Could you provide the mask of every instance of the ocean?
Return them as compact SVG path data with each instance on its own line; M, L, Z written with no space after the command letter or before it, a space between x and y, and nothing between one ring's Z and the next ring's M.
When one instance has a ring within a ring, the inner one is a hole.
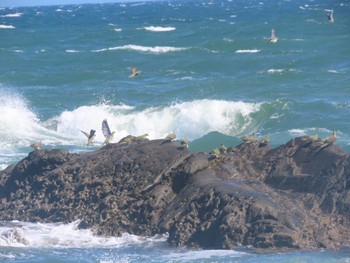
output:
M316 134L323 139L337 131L336 144L346 151L350 151L350 2L346 0L270 0L217 0L179 1L175 0L79 5L21 7L0 7L0 170L23 159L33 150L29 145L41 141L45 148L63 148L71 152L91 151L100 148L104 140L101 128L102 120L107 119L111 130L116 131L114 143L128 135L138 136L147 133L149 139L162 138L174 131L179 139L187 139L192 152L210 151L223 143L227 146L236 146L242 142L241 137L254 133L261 138L267 134L270 138L270 147L276 147L298 136ZM257 254L244 247L235 251L217 250L198 250L168 247L165 236L143 237L128 235L116 238L95 237L87 230L76 230L76 221L69 224L40 224L32 222L0 222L0 262L255 262L350 262L350 251L319 251ZM96 130L95 142L87 146L86 138L80 130L88 132L92 129ZM129 78L129 67L136 67L142 72L135 78ZM276 31L277 43L268 42L272 28ZM334 23L330 23L325 15L334 9Z

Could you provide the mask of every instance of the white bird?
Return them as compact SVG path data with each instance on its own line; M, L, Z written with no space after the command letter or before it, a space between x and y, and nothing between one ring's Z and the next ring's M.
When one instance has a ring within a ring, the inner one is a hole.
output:
M269 38L268 39L269 42L275 43L279 40L278 39L275 34L275 30L273 28L271 31L271 37Z
M177 135L176 137L176 133L172 132L173 133L168 134L164 139L168 141L172 141L176 139Z
M333 10L332 8L332 10L328 10L326 9L325 11L328 18L329 23L334 23Z
M128 78L134 78L138 76L141 72L140 70L135 67L130 67L127 69L131 70L132 74L128 76L130 77Z
M105 138L105 140L103 144L107 144L111 142L112 141L114 137L115 131L111 132L111 131L108 124L107 119L104 119L102 123L102 132Z
M91 128L90 133L88 133L82 130L80 130L87 138L88 140L86 144L87 145L89 145L94 139L96 135L95 134L96 131L92 129Z

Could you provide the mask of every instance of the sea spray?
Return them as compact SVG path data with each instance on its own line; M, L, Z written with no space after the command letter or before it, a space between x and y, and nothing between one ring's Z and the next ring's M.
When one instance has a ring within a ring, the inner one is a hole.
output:
M158 235L151 237L143 237L125 233L118 237L104 237L94 235L92 229L79 229L79 224L81 220L77 220L70 223L36 223L16 221L7 222L3 222L0 227L0 247L27 247L36 248L34 247L77 248L104 247L114 247L140 244L144 245L166 241L167 235Z
M81 137L79 129L87 130L94 129L98 131L96 134L96 141L103 142L104 138L101 132L101 124L103 119L107 119L111 130L116 132L115 141L119 140L128 135L138 136L147 133L150 139L155 139L164 138L168 133L173 131L177 133L178 138L186 138L189 140L197 139L212 131L217 131L232 136L242 133L246 129L254 122L251 114L260 110L260 103L252 103L206 99L204 100L196 100L187 102L177 103L167 106L150 107L142 110L137 110L133 107L124 105L118 106L111 105L85 106L80 107L72 111L66 111L54 119L57 121L57 131L76 138Z

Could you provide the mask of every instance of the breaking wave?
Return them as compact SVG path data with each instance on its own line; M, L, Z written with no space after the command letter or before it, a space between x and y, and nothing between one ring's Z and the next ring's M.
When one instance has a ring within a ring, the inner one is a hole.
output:
M156 46L152 47L148 46L132 45L122 45L124 46L120 46L105 48L97 50L93 50L92 52L103 52L107 51L124 50L129 50L143 52L156 53L160 53L175 52L187 50L188 48L181 47L161 46Z
M44 247L65 248L79 248L114 247L112 248L128 245L142 244L141 245L153 244L166 241L167 235L162 235L151 237L142 237L125 233L119 237L107 237L95 236L90 229L78 229L80 219L71 223L66 224L62 223L35 223L15 221L3 222L0 228L0 247L29 247L40 248Z
M148 31L159 32L165 32L177 30L176 29L175 27L168 27L152 26L147 26L149 27L144 27L144 29Z

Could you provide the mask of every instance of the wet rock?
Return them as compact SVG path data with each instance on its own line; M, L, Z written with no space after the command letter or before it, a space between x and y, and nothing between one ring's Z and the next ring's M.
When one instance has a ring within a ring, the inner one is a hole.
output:
M192 153L185 147L180 147L176 142L163 140L149 140L144 137L129 136L115 144L109 144L96 151L77 154L72 154L62 150L36 150L17 164L9 167L0 173L0 220L17 220L37 222L69 222L80 219L79 228L92 228L97 235L118 236L125 232L140 235L152 235L169 232L168 243L174 246L189 246L206 248L231 249L242 246L249 246L263 250L308 249L320 247L337 248L349 245L350 227L350 173L349 154L334 145L323 147L305 137L296 138L274 149L256 142L244 143L235 147L229 147L225 153L221 153L214 159L207 153Z

